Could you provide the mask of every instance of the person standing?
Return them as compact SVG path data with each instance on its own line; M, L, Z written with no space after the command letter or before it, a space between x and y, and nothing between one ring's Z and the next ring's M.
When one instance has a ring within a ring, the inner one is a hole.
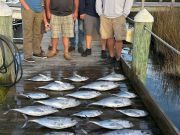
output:
M100 17L100 28L101 38L104 39L108 39L108 46L109 50L110 60L112 60L116 59L115 62L115 69L119 69L119 68L121 65L120 61L121 57L122 46L123 44L123 40L125 40L126 36L126 18L129 14L133 4L133 0L96 0L96 10ZM113 42L113 38L115 38L115 47L113 43ZM116 51L116 58L115 56L114 47Z
M91 55L92 41L93 35L95 31L98 35L99 33L99 27L100 23L99 20L99 16L96 12L96 0L80 0L80 19L84 20L85 37L86 50L80 55L83 57L87 57L85 56ZM101 49L105 49L105 40L104 40L99 43L102 45L103 43L103 47L101 46ZM101 51L105 54L106 53L105 50L103 50Z
M43 0L20 0L20 2L22 5L22 13L23 31L23 45L24 57L24 61L29 62L35 62L33 56L42 58L46 58L46 57L40 46L42 38L42 22L44 19L44 24L47 31L49 24L46 19L46 17L43 6Z
M49 51L47 56L50 58L50 57L54 57L57 53L57 47L59 39L59 34L62 33L62 37L64 49L64 58L67 60L71 60L71 56L68 50L69 46L69 38L74 37L74 22L76 19L78 15L78 12L79 0L46 0L46 8L48 19L50 19L50 21L52 37L51 39L52 49L50 50Z
M75 51L76 46L76 44L78 48L78 52L81 54L84 50L83 48L84 42L84 30L83 26L84 28L83 24L83 20L79 19L81 18L79 16L77 20L78 26L77 25L78 29L78 33L76 33L75 29L74 32L74 37L72 38L70 38L70 43L69 52L74 51ZM76 43L76 36L77 34L77 38L78 38Z

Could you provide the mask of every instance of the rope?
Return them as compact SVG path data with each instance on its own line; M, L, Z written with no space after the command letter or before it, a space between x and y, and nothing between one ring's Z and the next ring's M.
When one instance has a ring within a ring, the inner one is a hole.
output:
M20 54L17 47L15 45L11 40L6 37L2 35L0 35L0 49L2 53L2 65L0 65L0 74L6 74L8 70L9 67L13 64L14 64L14 68L15 74L14 82L10 83L8 83L2 84L1 82L0 86L5 87L10 87L15 85L22 77L23 72L21 63L21 59ZM5 45L6 45L10 52L12 59L12 61L7 64L6 57L7 57L6 54L7 50L5 50Z
M164 44L164 45L177 54L180 55L180 52L169 44L162 39L150 30L145 26L144 25L145 30L146 30L152 34L150 35L152 35Z

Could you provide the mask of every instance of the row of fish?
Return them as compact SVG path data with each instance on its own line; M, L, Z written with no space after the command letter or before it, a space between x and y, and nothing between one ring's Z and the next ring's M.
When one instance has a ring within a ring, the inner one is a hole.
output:
M113 73L106 76L96 80L99 80L91 83L80 87L79 90L65 95L67 97L59 97L46 99L50 97L48 94L40 92L32 93L33 92L19 94L19 96L36 100L35 103L39 103L43 105L26 106L22 108L14 109L9 110L14 111L24 114L32 116L44 116L46 117L29 120L27 120L23 127L25 127L28 122L34 122L39 124L48 128L57 129L62 129L72 127L77 125L78 121L73 117L92 118L97 117L102 115L104 112L99 109L85 110L72 114L71 117L58 117L46 116L60 111L57 109L65 109L75 107L80 105L81 103L80 99L87 100L91 99L96 98L102 95L101 91L105 91L115 89L121 85L113 81L120 81L126 79L124 75ZM117 129L119 130L111 131L103 135L142 135L147 135L149 134L140 130L123 129L126 128L130 128L134 126L130 121L118 119L106 119L108 120L96 121L89 121L89 122L97 125L103 128L112 129ZM137 94L123 90L116 94L111 94L111 96L89 104L88 106L94 105L95 106L101 106L106 107L117 108L124 107L132 105L130 98L135 98ZM40 74L39 75L27 80L34 81L43 81L45 82L54 81L54 82L47 84L48 85L38 87L38 89L48 90L59 91L71 90L75 88L72 84L60 81L55 81L53 78ZM131 117L144 117L148 115L147 111L136 109L116 109L116 111ZM90 78L81 76L76 73L74 73L72 77L64 78L70 80L74 82L82 82L87 80ZM72 135L75 133L65 132L51 132L50 134L59 135L57 134L64 135ZM82 89L92 89L90 90L80 90ZM98 91L92 91L96 89ZM7 113L10 111L6 112Z

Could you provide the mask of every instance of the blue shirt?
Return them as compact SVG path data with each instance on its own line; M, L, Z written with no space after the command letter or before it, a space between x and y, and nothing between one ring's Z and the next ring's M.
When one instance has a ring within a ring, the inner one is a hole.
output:
M44 0L25 0L28 5L34 12L38 12L38 13L43 11L42 2Z

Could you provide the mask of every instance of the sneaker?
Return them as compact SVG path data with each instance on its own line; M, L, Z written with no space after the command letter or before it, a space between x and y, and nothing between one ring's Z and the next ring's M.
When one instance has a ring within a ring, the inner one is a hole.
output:
M120 60L116 60L114 66L114 70L122 70L121 60L120 62Z
M33 54L33 57L42 58L44 59L48 57L46 56L44 51L42 50L40 54Z
M111 57L109 56L108 60L107 58L107 63L110 64L112 64L114 66L116 59L115 57Z
M50 50L47 55L48 59L49 58L53 57L57 55L57 52L55 51Z
M84 51L83 47L78 47L78 52L82 54Z
M75 51L75 47L71 46L68 48L69 53L70 52Z
M70 54L71 53L64 53L64 58L67 60L71 60L72 58Z
M81 56L84 57L88 57L86 56L91 55L91 49L87 49L83 52L82 52Z
M101 50L101 57L102 59L106 59L107 58L107 54L106 50Z
M36 61L32 58L27 58L23 60L30 63L34 63Z

